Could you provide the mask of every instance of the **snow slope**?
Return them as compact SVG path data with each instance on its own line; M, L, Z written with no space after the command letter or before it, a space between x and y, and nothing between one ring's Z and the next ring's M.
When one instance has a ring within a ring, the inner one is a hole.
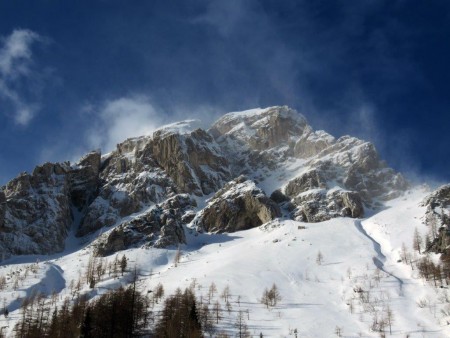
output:
M181 248L181 261L175 264L176 249L133 249L123 252L129 259L129 271L136 265L140 271L138 286L145 294L162 282L167 296L177 289L195 285L196 295L212 307L216 299L222 307L222 318L216 326L216 332L223 331L233 336L236 331L234 325L238 312L243 311L251 336L278 337L294 336L295 328L299 337L335 337L336 326L341 329L344 337L379 337L381 333L370 330L376 317L379 322L389 309L393 312L392 337L448 337L450 333L444 311L449 308L447 288L437 289L421 280L409 265L399 262L402 242L410 249L415 226L422 232L426 230L420 221L425 210L417 205L427 192L418 188L386 204L386 208L360 220L341 218L319 223L309 224L288 220L276 220L255 229L228 234L197 234L188 230L187 245ZM19 299L39 290L47 296L57 292L57 302L61 303L66 297L73 298L73 286L86 268L93 247L79 247L79 251L70 250L57 257L43 258L36 262L37 257L27 257L6 261L0 269L0 274L10 277L0 295L10 312L9 318L0 317L0 325L7 334L12 335L15 322L20 318ZM115 277L107 276L91 290L85 282L80 292L92 297L127 283L129 275ZM263 291L276 283L282 298L276 306L268 309L260 301ZM227 285L231 289L230 312L220 294ZM212 282L219 290L209 299L208 292ZM28 275L14 287L14 276L24 276L26 270ZM110 262L116 259L114 255L105 259ZM317 263L319 251L324 259Z

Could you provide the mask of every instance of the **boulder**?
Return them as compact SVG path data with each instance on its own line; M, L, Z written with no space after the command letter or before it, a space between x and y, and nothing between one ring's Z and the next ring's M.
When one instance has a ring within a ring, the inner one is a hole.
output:
M202 231L218 233L227 232L233 232L253 228L270 221L282 215L277 204L268 197L265 194L260 188L256 187L255 183L242 176L227 184L215 194L208 204L193 221L193 224Z

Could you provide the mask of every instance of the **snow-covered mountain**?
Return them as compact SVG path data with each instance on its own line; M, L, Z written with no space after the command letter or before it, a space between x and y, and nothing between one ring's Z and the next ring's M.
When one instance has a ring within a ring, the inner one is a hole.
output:
M59 301L82 294L92 298L129 281L128 277L111 274L99 278L94 285L83 284L74 288L94 258L109 267L123 253L140 269L139 287L142 292L152 291L161 282L169 294L193 284L199 297L221 304L223 312L211 332L214 337L221 332L234 336L236 316L244 312L249 331L254 336L330 337L334 335L379 337L383 330L399 337L414 336L446 337L450 332L446 326L450 317L450 298L445 284L448 276L446 263L438 264L440 255L447 260L450 193L447 185L432 193L422 187L412 187L403 177L380 159L373 144L348 136L337 139L323 131L314 131L304 116L287 107L270 107L226 114L206 130L198 128L198 121L188 120L162 127L152 134L129 139L119 144L113 152L103 155L98 150L87 154L77 163L49 163L36 167L32 174L23 173L0 189L0 250L4 259L0 272L6 279L0 291L10 317L0 319L8 335L13 335L13 326L20 318L20 299L38 290L45 295L59 294ZM420 264L426 258L442 271L432 285L425 282ZM281 299L274 307L260 304L264 289L274 284L279 288ZM229 286L231 293L231 303L220 297L220 291ZM210 295L212 282L219 291ZM162 310L159 303L154 311Z

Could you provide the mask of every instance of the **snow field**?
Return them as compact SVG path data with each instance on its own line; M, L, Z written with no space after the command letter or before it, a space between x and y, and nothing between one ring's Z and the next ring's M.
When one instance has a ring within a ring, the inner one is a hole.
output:
M294 337L294 328L300 337L335 337L336 326L340 328L344 337L379 337L381 333L372 331L375 315L378 320L384 319L388 307L392 312L392 337L450 337L445 311L450 310L448 290L433 287L417 276L417 272L398 260L403 242L410 251L415 226L423 234L427 229L420 221L425 210L417 206L426 192L415 190L387 204L387 208L360 221L346 218L340 218L320 223L308 224L287 220L277 220L254 229L228 234L191 234L187 228L187 245L181 247L181 260L175 264L176 249L136 248L117 253L119 260L124 253L128 259L128 274L136 266L139 270L138 288L146 295L161 282L168 297L178 288L194 287L197 298L212 309L216 300L220 303L222 319L216 325L216 332L225 332L232 336L236 333L235 323L238 312L242 311L250 333L254 336L275 337ZM77 251L68 252L44 262L44 257L14 291L12 278L0 292L0 297L10 310L9 318L0 317L0 325L5 333L12 335L15 322L20 318L19 301L35 289L50 297L55 290L58 294L56 303L62 303L66 297L73 298L73 288L80 276L84 276L93 248L89 246ZM92 289L83 281L79 292L93 297L125 284L130 280L128 275L114 277L106 273L101 281ZM17 258L0 268L0 274L5 276L13 271L27 269L34 257ZM273 284L277 286L282 298L275 307L268 308L260 302L265 288L269 289ZM230 311L220 296L226 286L230 288ZM218 290L209 298L209 290L213 282ZM114 261L116 254L103 259L105 265ZM161 302L154 307L156 315L162 306ZM319 251L324 259L317 263ZM389 334L389 325L384 329Z

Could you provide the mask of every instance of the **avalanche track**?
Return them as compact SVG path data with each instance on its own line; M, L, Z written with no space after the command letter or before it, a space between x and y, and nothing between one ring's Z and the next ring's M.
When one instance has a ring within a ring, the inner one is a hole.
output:
M374 238L370 236L364 228L361 221L357 219L354 223L358 231L361 233L371 241L373 245L373 247L377 255L373 257L373 262L377 268L394 278L398 281L400 294L402 293L404 281L400 278L385 269L384 264L386 260L386 256L382 253L381 246Z

